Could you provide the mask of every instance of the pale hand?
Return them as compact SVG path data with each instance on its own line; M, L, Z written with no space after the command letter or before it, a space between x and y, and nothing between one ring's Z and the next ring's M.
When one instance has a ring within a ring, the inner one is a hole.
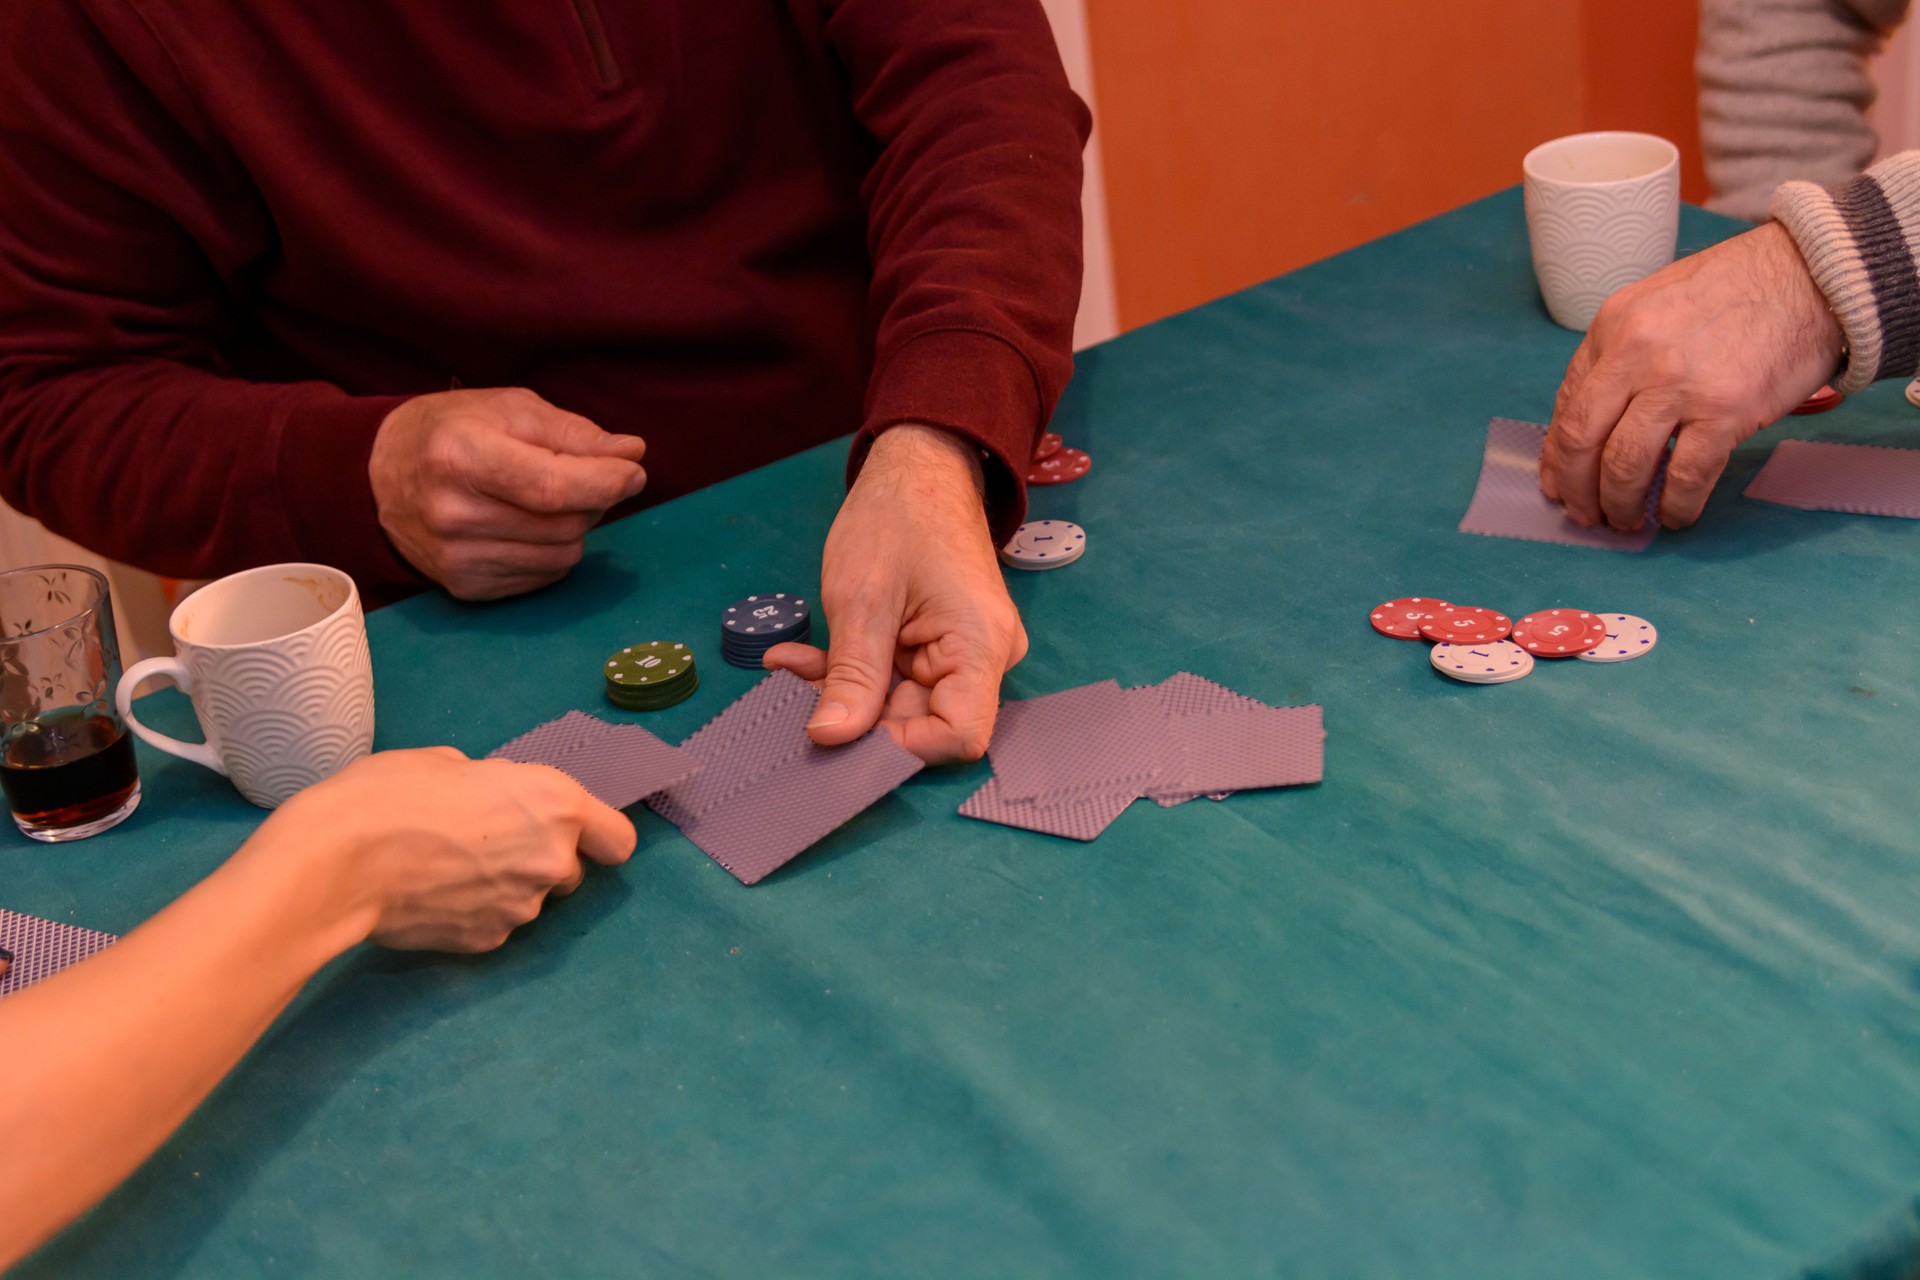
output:
M822 691L808 733L822 745L845 744L881 722L903 747L932 764L977 759L985 753L997 714L1002 677L1027 654L1028 637L1008 594L985 517L979 454L970 442L939 429L909 424L892 428L878 437L828 536L823 557L821 602L831 631L828 653L800 643L775 646L765 664L820 683Z
M637 840L631 822L554 768L496 760L471 761L452 747L383 752L366 758L283 804L233 860L302 871L303 896L348 924L350 935L396 948L475 952L498 947L514 928L535 919L549 895L569 894L584 877L584 859L615 865L628 859Z
M414 397L393 410L378 429L369 463L369 479L383 529L405 560L459 598L481 600L521 593L559 580L581 559L584 535L609 508L640 493L647 478L639 463L646 449L639 437L609 434L584 417L563 411L523 388L451 391Z
M1686 527L1697 519L1737 444L1790 413L1835 372L1842 348L1842 333L1787 231L1771 224L1686 258L1608 298L1575 352L1558 394L1540 465L1540 488L1578 523L1633 531L1643 525L1646 497L1670 438L1674 441L1657 518L1667 527Z

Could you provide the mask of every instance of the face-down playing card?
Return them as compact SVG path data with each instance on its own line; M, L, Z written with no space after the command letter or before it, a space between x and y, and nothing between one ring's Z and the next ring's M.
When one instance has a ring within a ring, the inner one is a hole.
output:
M0 999L82 960L118 940L115 935L46 920L0 908L0 976Z
M1547 426L1496 417L1489 424L1482 468L1472 501L1458 528L1466 533L1625 551L1641 551L1650 545L1658 528L1657 509L1666 474L1663 458L1648 496L1644 522L1639 532L1622 533L1605 526L1584 528L1569 518L1561 505L1548 499L1539 488L1538 469Z
M702 768L697 756L669 745L639 725L609 723L575 709L496 748L488 757L551 765L572 777L597 798L615 808L626 808L646 797L693 776Z
M879 727L852 743L837 747L818 747L807 736L805 727L819 695L809 684L784 671L769 676L681 745L704 766L693 778L648 799L651 806L742 883L752 885L879 800L924 766Z
M1808 510L1825 510L1887 517L1920 518L1920 449L1787 440L1778 445L1744 492L1747 498Z
M1151 688L1123 689L1116 682L1109 681L1004 704L988 751L1002 797L1008 801L1056 804L1095 795L1123 793L1131 797L1141 795L1158 782L1166 763L1160 733L1164 719L1157 695Z

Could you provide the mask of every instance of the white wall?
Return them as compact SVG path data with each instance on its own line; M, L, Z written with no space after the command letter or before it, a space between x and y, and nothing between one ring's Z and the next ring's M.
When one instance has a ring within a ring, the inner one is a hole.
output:
M1119 330L1114 285L1113 259L1109 236L1097 112L1088 39L1085 0L1041 0L1051 22L1069 80L1077 93L1096 111L1095 128L1086 153L1086 173L1083 199L1085 274L1082 297L1076 321L1074 345L1077 349L1116 335Z

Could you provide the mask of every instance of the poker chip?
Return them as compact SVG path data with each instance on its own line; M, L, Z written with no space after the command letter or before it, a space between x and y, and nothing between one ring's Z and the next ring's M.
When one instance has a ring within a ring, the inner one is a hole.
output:
M1436 615L1439 609L1451 607L1448 602L1434 598L1408 597L1388 601L1375 607L1370 616L1370 624L1378 633L1397 639L1416 640L1421 638L1420 625L1423 621Z
M1072 563L1084 554L1087 534L1081 527L1070 522L1055 520L1037 520L1022 524L1008 543L999 550L1000 558L1008 565L1020 569L1037 571L1055 569Z
M1617 613L1598 615L1605 627L1605 637L1595 648L1577 655L1583 661L1602 663L1622 662L1636 658L1651 650L1658 643L1658 633L1652 624L1637 616Z
M748 669L760 669L766 652L775 645L788 642L804 642L810 635L811 609L806 599L784 592L750 595L727 607L721 617L722 655L729 664Z
M1525 615L1512 625L1511 640L1535 656L1552 658L1577 656L1594 648L1606 640L1608 628L1599 616L1584 610L1556 608Z
M603 667L608 700L625 709L640 711L660 709L685 700L699 687L694 653L685 645L677 642L656 641L625 647L608 658Z
M1917 378L1908 384L1905 390L1905 396L1909 403L1920 408L1920 378Z
M1436 614L1420 622L1418 628L1420 635L1430 640L1445 643L1487 644L1504 639L1512 629L1511 620L1505 615L1489 609L1448 604L1441 606Z
M1800 405L1790 411L1794 415L1809 415L1823 413L1837 406L1844 400L1844 396L1837 392L1831 386L1823 386Z
M1059 452L1064 447L1064 441L1060 435L1050 432L1045 432L1042 437L1033 455L1033 461L1038 461L1051 457Z
M1442 674L1461 682L1476 684L1503 684L1523 678L1533 671L1535 664L1534 656L1510 640L1500 640L1484 644L1436 644L1430 652L1430 664Z
M1073 448L1062 447L1059 451L1034 461L1030 466L1027 478L1029 485L1050 485L1067 483L1084 477L1091 468L1091 458L1087 453Z

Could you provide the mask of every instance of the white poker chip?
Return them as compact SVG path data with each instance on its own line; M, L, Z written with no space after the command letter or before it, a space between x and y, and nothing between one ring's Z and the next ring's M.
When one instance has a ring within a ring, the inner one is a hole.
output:
M1643 618L1619 613L1604 613L1599 615L1607 626L1607 637L1594 649L1576 656L1582 661L1601 663L1621 662L1636 658L1647 652L1658 643L1658 633L1654 626Z
M1535 665L1535 657L1519 645L1507 640L1480 644L1438 644L1431 650L1430 661L1434 668L1450 678L1463 682L1478 684L1497 684L1515 681L1531 673Z
M1062 567L1075 561L1085 552L1086 531L1074 523L1057 520L1037 520L1022 524L1008 543L1000 549L1000 558L1010 566L1025 570L1046 570Z

